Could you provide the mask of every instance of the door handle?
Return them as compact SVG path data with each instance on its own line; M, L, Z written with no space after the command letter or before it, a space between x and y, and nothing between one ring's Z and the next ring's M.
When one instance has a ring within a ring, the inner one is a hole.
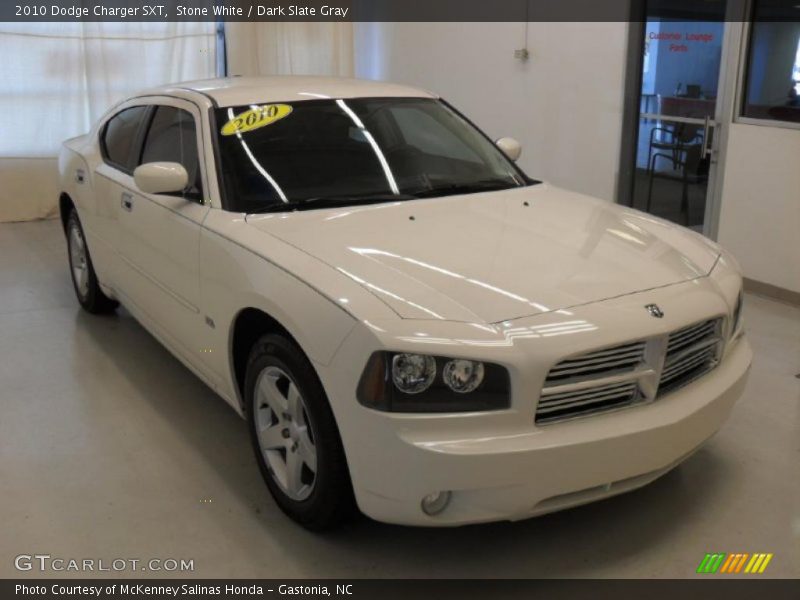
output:
M712 122L707 114L704 119L703 134L703 140L701 152L701 157L704 157L713 153L712 145L709 140L709 138L711 131Z
M124 210L131 212L133 208L133 196L128 193L123 193L121 197L121 205Z

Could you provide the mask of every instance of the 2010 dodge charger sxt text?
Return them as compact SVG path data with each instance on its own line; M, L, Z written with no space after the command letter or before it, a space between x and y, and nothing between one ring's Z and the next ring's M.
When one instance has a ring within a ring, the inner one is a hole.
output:
M686 458L721 426L744 385L752 354L741 325L742 279L733 259L714 243L693 232L642 213L530 180L515 164L521 146L508 137L494 143L447 103L427 92L398 85L312 77L206 80L153 90L116 105L88 135L67 141L60 156L61 208L75 290L82 306L90 312L112 311L119 301L182 361L249 421L254 448L268 488L283 511L310 529L332 526L356 506L376 520L417 525L450 525L527 517L608 497L647 484Z

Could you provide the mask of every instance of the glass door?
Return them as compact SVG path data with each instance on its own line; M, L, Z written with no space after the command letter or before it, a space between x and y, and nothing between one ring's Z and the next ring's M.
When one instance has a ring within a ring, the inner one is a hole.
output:
M725 26L725 0L710 0L702 3L651 1L646 2L646 17L641 62L642 66L634 165L627 171L633 173L629 205L699 231L705 231L706 206L712 196L711 186L716 160L715 140L720 126L721 92L719 88Z

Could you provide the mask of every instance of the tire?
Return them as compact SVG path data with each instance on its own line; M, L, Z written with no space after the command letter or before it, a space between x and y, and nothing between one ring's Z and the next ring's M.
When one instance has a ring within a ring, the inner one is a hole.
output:
M92 263L85 237L77 213L73 207L67 219L66 231L71 279L78 300L83 309L92 314L100 314L110 312L117 308L118 302L107 297L100 288Z
M246 369L245 390L246 408L252 443L260 470L270 492L282 511L302 526L313 531L331 529L348 520L356 511L351 483L339 432L327 398L313 367L298 346L283 336L269 334L260 338L251 351Z

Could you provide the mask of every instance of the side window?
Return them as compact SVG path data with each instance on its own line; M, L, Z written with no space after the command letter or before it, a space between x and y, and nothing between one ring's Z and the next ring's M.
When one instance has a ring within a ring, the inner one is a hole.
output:
M133 168L132 151L141 121L148 107L144 106L138 106L123 110L108 121L103 129L101 137L101 150L106 161L126 172L130 172Z
M169 106L158 106L149 127L142 150L141 159L138 164L163 161L181 163L189 174L189 182L183 194L187 198L198 200L202 198L201 171L200 173L195 120L191 114L184 110Z

